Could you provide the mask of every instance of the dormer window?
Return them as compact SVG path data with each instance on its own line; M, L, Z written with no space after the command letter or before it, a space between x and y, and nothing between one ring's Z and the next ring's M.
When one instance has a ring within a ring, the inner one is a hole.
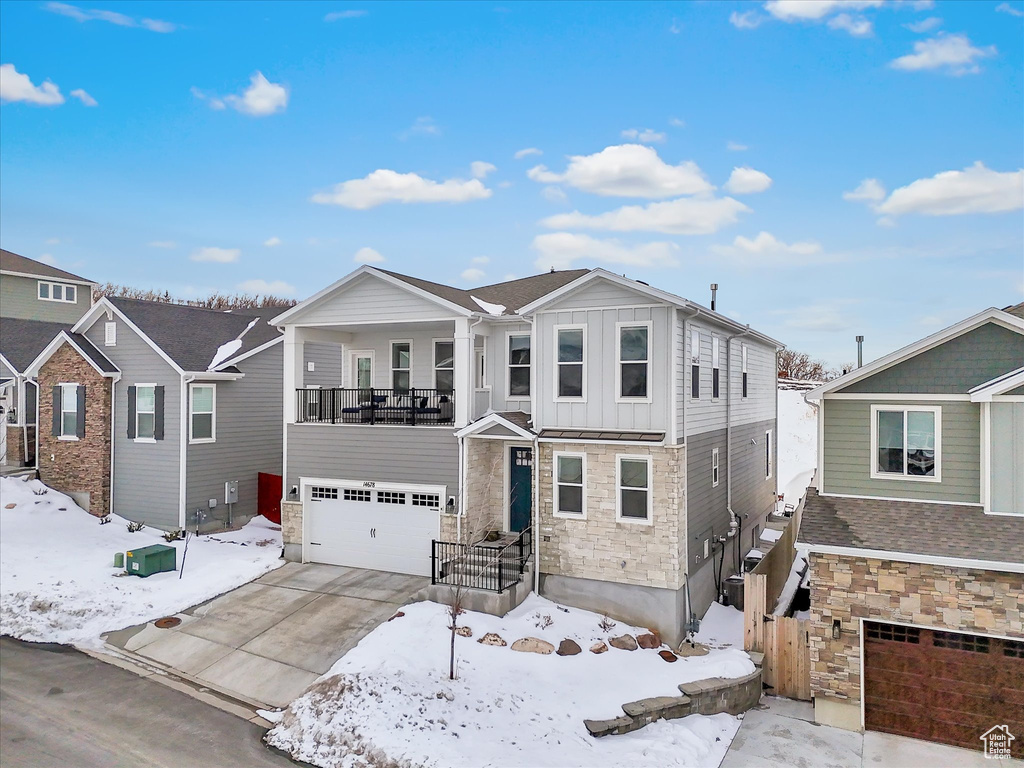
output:
M77 300L77 287L73 285L52 282L38 281L38 296L39 300L60 302L65 303L75 303Z

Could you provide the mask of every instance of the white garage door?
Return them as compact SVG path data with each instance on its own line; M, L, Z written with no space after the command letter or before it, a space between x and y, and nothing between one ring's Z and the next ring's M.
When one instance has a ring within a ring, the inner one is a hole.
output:
M305 486L304 520L307 561L426 576L431 573L431 540L438 538L440 506L444 498L444 487L436 487L381 485L366 487L341 481L336 483L318 481Z

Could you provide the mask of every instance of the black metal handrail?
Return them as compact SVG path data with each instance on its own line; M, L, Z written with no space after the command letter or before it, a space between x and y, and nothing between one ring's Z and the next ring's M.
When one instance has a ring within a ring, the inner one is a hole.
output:
M432 541L432 584L443 584L496 592L500 593L520 581L532 551L532 528L527 528L519 534L513 542L501 547L482 544L467 545L454 542Z
M302 388L296 390L296 423L439 425L453 425L455 416L454 393L448 390L413 388L404 390L367 388Z

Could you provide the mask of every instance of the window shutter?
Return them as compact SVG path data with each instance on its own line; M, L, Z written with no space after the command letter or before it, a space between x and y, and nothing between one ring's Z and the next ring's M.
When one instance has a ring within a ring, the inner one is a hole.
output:
M136 417L137 395L136 386L128 386L128 414L127 437L133 440L136 436Z
M77 387L77 413L76 436L80 438L84 438L86 433L86 412L85 408L86 398L86 388L84 384Z
M155 417L154 438L157 440L164 440L164 386L155 386Z
M61 436L62 400L62 393L60 385L54 385L52 389L52 436L57 437Z

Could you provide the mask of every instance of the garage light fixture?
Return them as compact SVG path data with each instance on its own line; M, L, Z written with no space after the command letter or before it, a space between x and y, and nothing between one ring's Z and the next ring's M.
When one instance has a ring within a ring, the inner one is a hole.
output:
M832 623L832 636L833 640L839 640L841 635L842 628L841 627L841 619L834 619Z

